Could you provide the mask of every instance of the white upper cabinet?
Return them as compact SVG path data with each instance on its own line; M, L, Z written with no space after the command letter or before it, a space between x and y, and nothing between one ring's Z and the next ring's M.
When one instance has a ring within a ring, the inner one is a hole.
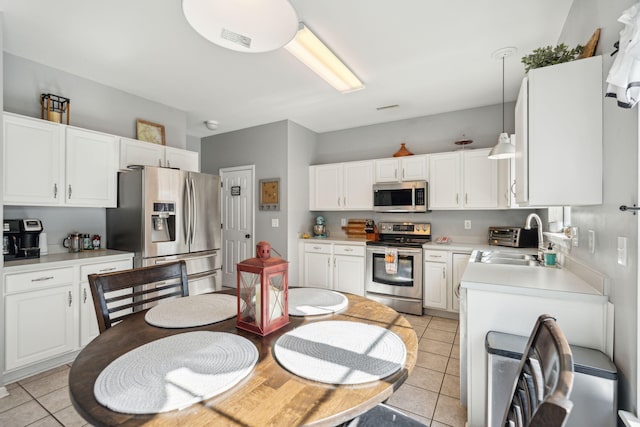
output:
M310 166L309 170L310 174L309 210L372 210L373 206L373 161L362 161L360 162L353 162Z
M448 152L446 153L431 154L429 161L429 170L430 174L429 183L429 209L458 209L461 205L461 158L458 152Z
M164 146L147 142L121 137L120 140L120 153L119 166L120 170L126 170L131 166L138 165L162 167L164 162Z
M66 173L65 202L67 206L81 206L116 207L117 169L117 153L116 136L72 127L66 127Z
M172 147L165 147L165 162L164 166L170 168L175 168L195 172L200 172L199 157L199 153Z
M429 203L430 209L494 209L498 208L498 162L487 158L490 149L472 150L430 154L429 170L430 174L429 185L430 198Z
M60 125L41 120L29 118L8 113L4 113L3 119L4 127L3 161L4 196L4 203L10 205L57 205L64 202L64 129Z
M98 207L111 207L116 205L117 149L115 136L86 130L4 112L4 204L11 205L54 206L60 205Z
M592 205L602 204L602 58L598 56L531 70L522 84L516 105L516 199L519 204L527 206Z
M489 159L488 155L491 149L477 149L462 152L463 176L463 207L468 208L479 208L494 209L498 208L498 161Z
M375 160L375 183L409 181L427 180L428 176L428 155L416 155L414 156L409 156L396 158L382 159Z
M169 147L142 141L121 137L120 140L120 155L119 166L120 170L126 170L133 165L152 166L176 168L189 171L200 172L199 157L199 153L173 147Z

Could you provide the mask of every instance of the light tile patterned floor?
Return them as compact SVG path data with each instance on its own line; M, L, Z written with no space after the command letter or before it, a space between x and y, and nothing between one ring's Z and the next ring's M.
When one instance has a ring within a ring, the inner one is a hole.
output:
M459 332L458 321L436 317L405 315L414 327L419 339L419 353L415 369L404 384L394 393L387 403L394 407L432 427L464 427L467 411L459 404ZM76 427L88 425L75 411L69 399L67 382L70 365L64 365L48 371L7 386L10 396L0 399L0 427L51 427L55 426Z

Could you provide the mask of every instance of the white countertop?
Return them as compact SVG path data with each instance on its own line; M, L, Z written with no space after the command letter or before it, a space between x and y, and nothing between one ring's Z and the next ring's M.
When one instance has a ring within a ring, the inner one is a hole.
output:
M85 251L74 253L55 253L46 255L36 258L13 260L4 262L4 272L9 273L17 270L21 270L33 268L43 268L58 267L66 265L77 264L78 262L85 263L107 261L111 258L115 257L122 258L131 258L135 255L131 252L106 249L108 250Z
M572 272L566 268L546 267L533 267L477 263L469 262L461 281L461 288L530 295L554 293L554 295L560 297L559 293L565 293L567 297L574 297L578 294L585 295L599 295L605 297L602 293Z
M362 245L362 246L366 245L366 239L362 238L351 238L344 236L336 236L338 237L317 238L313 237L307 238L300 238L300 240L304 242L323 243L334 243L343 244L345 243L357 245Z

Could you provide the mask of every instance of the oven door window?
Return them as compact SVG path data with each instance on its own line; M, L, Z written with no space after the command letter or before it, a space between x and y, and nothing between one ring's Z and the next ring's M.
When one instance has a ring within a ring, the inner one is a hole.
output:
M414 277L414 256L408 255L398 255L398 267L396 273L386 273L385 253L373 253L372 281L375 282L395 286L400 286L413 287Z

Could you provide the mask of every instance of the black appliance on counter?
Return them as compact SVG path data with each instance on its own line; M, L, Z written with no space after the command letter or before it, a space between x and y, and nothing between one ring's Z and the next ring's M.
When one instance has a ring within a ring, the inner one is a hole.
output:
M488 241L489 245L493 245L520 248L534 248L538 247L538 228L531 228L530 230L520 227L490 226L488 233Z
M423 307L423 252L422 245L431 241L431 223L414 223L406 222L390 223L386 222L378 224L379 237L377 241L366 241L366 265L365 292L367 297L391 307L400 312L421 315ZM389 268L388 262L394 262L393 268Z
M42 222L38 219L8 219L3 221L3 255L5 261L16 259L36 258L40 258L39 236L43 229Z

